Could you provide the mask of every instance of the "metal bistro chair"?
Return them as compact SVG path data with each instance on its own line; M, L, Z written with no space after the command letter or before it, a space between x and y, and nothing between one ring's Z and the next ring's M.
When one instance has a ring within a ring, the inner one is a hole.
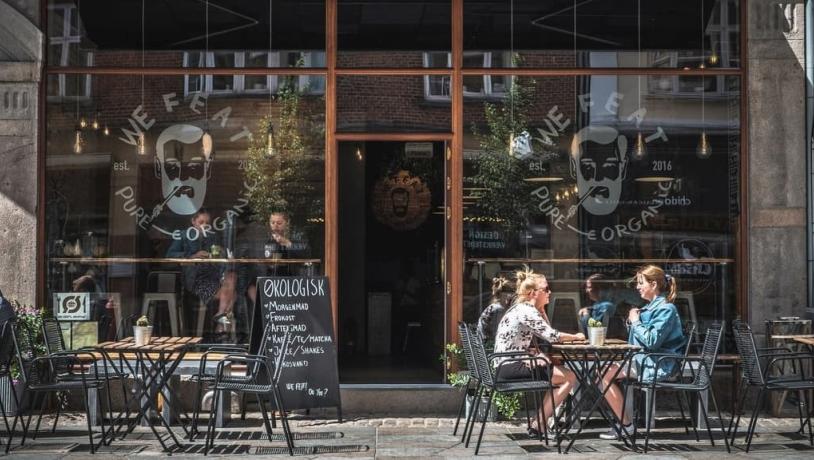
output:
M207 365L210 361L211 355L216 354L238 355L248 353L247 347L239 346L216 345L208 348L202 353L197 374L193 375L190 379L196 383L196 396L193 402L193 409L192 422L188 440L193 441L199 433L198 427L204 388L206 386L213 386L216 379L216 372L212 371L207 371ZM271 321L265 327L259 348L258 354L265 356L267 347L267 340L271 331ZM245 418L246 405L244 392L242 396L242 418ZM272 411L272 426L276 428L276 417Z
M480 381L476 373L476 369L470 347L464 342L472 332L472 326L460 321L458 324L459 336L462 343L462 349L465 359L467 367L467 381L465 385L453 433L453 435L457 435L457 431L461 419L463 415L467 398L470 394L470 390L474 390L474 393L478 393L480 388ZM466 425L468 428L469 420L468 416ZM466 428L463 433L466 434ZM474 383L475 387L471 388Z
M9 387L16 403L17 397L12 383L11 370L11 364L14 357L14 343L11 330L14 326L14 321L10 320L0 324L0 379L7 379ZM7 444L10 445L12 434L11 428L6 413L6 408L3 403L2 398L0 398L0 409L9 439Z
M126 387L126 380L129 375L116 365L108 354L103 350L84 348L75 351L90 352L102 360L103 368L99 370L98 377L104 381L108 407L112 409L112 400L110 382L116 380L120 382L125 409L114 419L110 420L112 430L114 422L129 418L129 392ZM59 321L54 318L45 318L42 324L42 332L45 343L46 351L49 356L62 354L70 351L65 345L61 327ZM55 377L64 381L96 378L96 375L83 374L76 369L71 369L71 372L56 374ZM52 430L52 434L56 429L62 405L67 403L67 393L59 392L57 399L57 409ZM45 399L43 398L42 403L32 439L36 439L45 406Z
M798 391L798 408L801 426L800 431L805 435L805 425L808 425L810 445L814 446L814 435L811 424L811 415L808 409L808 390L814 389L814 377L805 374L803 361L811 361L814 356L808 353L781 352L777 353L759 354L750 325L736 319L732 325L736 346L741 357L741 363L743 375L741 394L737 419L731 425L731 440L733 444L736 437L741 416L741 410L748 391L748 387L758 388L758 395L754 402L754 407L750 421L747 427L746 442L746 452L749 453L757 422L757 416L767 394L774 391ZM781 369L788 360L797 365L792 368L792 373L776 376L771 376L771 372L776 369ZM766 361L763 365L760 360Z
M474 426L480 400L483 395L487 393L487 405L484 413L474 455L478 454L493 397L497 393L530 393L541 394L547 391L551 391L556 387L551 382L551 366L546 366L547 379L533 375L531 379L522 379L506 381L498 381L497 377L503 365L514 362L530 361L537 358L528 355L524 356L505 356L500 353L488 356L482 341L479 337L473 336L469 330L464 330L464 344L469 347L481 385L476 397L473 409L470 415L471 423L465 446L468 447ZM493 370L491 361L497 358L504 360ZM546 442L548 441L547 434L543 421L539 421L540 432L546 433ZM552 396L552 414L555 414Z
M646 415L645 420L645 426L651 427L653 423L652 416L655 410L656 397L650 398L654 391L647 382L642 382L640 377L636 378L626 377L620 381L625 387L625 398L628 394L628 388L632 391L638 390L641 391L646 399L645 411ZM683 354L679 355L670 355L650 353L642 351L637 352L633 355L644 355L644 363L649 357L651 360L661 356L680 356L686 359L695 343L693 339L696 335L697 324L692 321L687 321L683 323L683 332L686 339ZM688 424L684 411L684 405L681 398L682 394L679 392L675 392L676 401L678 405L681 417L685 424L684 428L686 434L689 434L689 428L687 424L692 428L697 441L700 440L695 426L690 419ZM684 369L677 366L675 372L670 376L663 380L665 382L680 382L684 376L685 371L692 372L692 368L688 369ZM691 413L689 401L687 399L687 410ZM623 404L623 418L627 404Z
M651 382L639 382L643 389L650 388L649 396L651 413L647 413L647 420L652 419L655 394L656 390L669 390L683 393L689 403L688 393L697 393L700 404L700 412L699 416L703 415L707 431L712 445L714 446L714 439L709 422L708 411L708 406L701 394L706 392L710 397L717 413L727 452L730 452L728 436L712 386L712 377L718 352L722 338L722 324L718 323L707 329L703 347L699 357L679 356L666 354L658 355L650 355L654 368L658 369L663 362L674 361L679 377L673 380L661 381L654 378ZM647 453L648 449L651 425L647 424L646 428L644 453ZM692 378L688 382L682 378L688 371ZM635 446L637 430L634 425L633 441ZM684 418L683 409L681 410L683 420ZM693 423L693 430L696 430Z
M263 355L240 354L227 356L218 363L214 388L214 395L207 430L204 449L204 456L214 447L215 427L215 414L216 408L223 393L235 391L254 394L260 407L264 425L269 441L273 439L268 414L264 400L264 396L271 395L277 410L279 411L285 438L290 455L294 456L294 444L286 412L278 384L281 376L291 339L291 333L287 331L282 338L277 356L273 358ZM234 365L246 365L246 372L244 376L232 375L230 367Z
M100 372L96 356L89 352L69 351L36 357L28 332L18 324L11 330L16 352L17 360L20 370L20 376L24 384L23 401L27 395L32 402L39 393L50 393L72 391L81 391L84 399L90 451L95 454L96 447L89 409L88 398L88 390L101 390L105 384L102 371ZM21 404L13 421L11 432L15 431L18 418L23 428L22 445L24 445L30 425L33 404ZM101 422L101 438L98 445L106 444L106 431L103 417ZM10 447L11 437L6 447L6 453ZM24 420L25 412L29 412L27 421ZM112 408L108 408L109 414Z

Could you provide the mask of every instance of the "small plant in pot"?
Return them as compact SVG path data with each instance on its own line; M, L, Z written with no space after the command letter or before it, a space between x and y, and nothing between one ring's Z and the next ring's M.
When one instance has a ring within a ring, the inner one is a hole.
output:
M607 329L603 323L604 322L591 318L587 322L588 337L590 345L595 346L600 346L604 345L606 334Z
M134 334L134 339L136 346L142 346L150 343L152 332L152 327L149 322L148 316L142 316L136 320L136 324L133 328Z

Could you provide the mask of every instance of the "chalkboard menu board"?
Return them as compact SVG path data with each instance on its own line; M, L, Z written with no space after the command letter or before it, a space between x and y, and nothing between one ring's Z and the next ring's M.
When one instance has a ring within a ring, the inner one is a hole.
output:
M251 345L252 352L257 352L266 324L271 323L272 340L268 343L270 356L276 356L286 330L291 333L290 343L281 376L280 387L285 409L303 409L321 407L341 407L338 380L337 353L334 337L328 281L327 277L308 277L288 276L284 277L261 277L257 279L258 295L258 304L255 309Z

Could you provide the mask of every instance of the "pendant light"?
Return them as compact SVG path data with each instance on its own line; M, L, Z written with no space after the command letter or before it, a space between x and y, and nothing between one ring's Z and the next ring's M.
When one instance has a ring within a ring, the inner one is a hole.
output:
M202 137L202 154L206 160L210 160L213 150L213 140L209 130L208 105L208 93L207 95L205 105L205 126ZM204 57L205 63L208 58L209 26L209 1L206 0L205 5L205 53Z
M93 130L97 130L97 132L100 128L100 125L99 120L100 114L98 110L97 110L95 115L91 123L91 126Z
M632 158L635 160L642 160L647 154L647 146L640 128L638 129L635 143L632 152ZM637 10L638 15L637 20L637 44L638 52L637 56L638 62L639 72L641 72L641 56L642 52L641 43L641 0L637 0ZM638 110L641 110L641 73L637 77L637 86ZM637 129L640 122L636 117Z
M75 110L75 126L72 147L73 153L77 155L83 153L84 144L85 142L82 123L83 119L79 120L79 96L80 82L81 78L76 78L76 89Z
M705 85L705 77L702 73L701 78L701 129L702 131L696 149L696 154L699 159L708 159L712 153L712 149L708 139L705 127L705 94L706 90ZM705 26L704 15L704 0L701 0L701 44L702 67L703 69L704 39Z
M145 1L142 0L142 8L141 29L142 55L141 64L142 68L141 79L141 108L144 113L146 110L144 102L144 80L145 78L143 69L145 65ZM136 152L139 155L146 155L146 137L143 128L139 130L139 134L137 139Z
M510 124L508 144L508 149L510 156L517 158L521 158L528 154L528 152L521 151L520 146L515 135L514 114L515 78L514 76L511 76L511 81L509 97L510 111ZM510 0L510 65L514 67L514 47L513 43L514 37L514 0Z
M277 155L276 146L276 142L273 123L272 120L272 89L270 83L267 78L268 98L268 123L266 133L266 138L265 145L266 155L270 157ZM273 0L269 0L269 14L268 18L269 22L268 28L269 36L269 56L271 56L272 50L272 22Z

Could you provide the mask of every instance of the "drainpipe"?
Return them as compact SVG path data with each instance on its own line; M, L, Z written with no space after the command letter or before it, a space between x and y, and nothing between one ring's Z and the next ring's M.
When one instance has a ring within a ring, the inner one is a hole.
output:
M806 0L805 5L805 63L806 85L806 148L807 216L806 220L807 242L807 312L808 317L814 317L814 226L811 222L814 218L814 164L812 138L814 134L814 0Z

